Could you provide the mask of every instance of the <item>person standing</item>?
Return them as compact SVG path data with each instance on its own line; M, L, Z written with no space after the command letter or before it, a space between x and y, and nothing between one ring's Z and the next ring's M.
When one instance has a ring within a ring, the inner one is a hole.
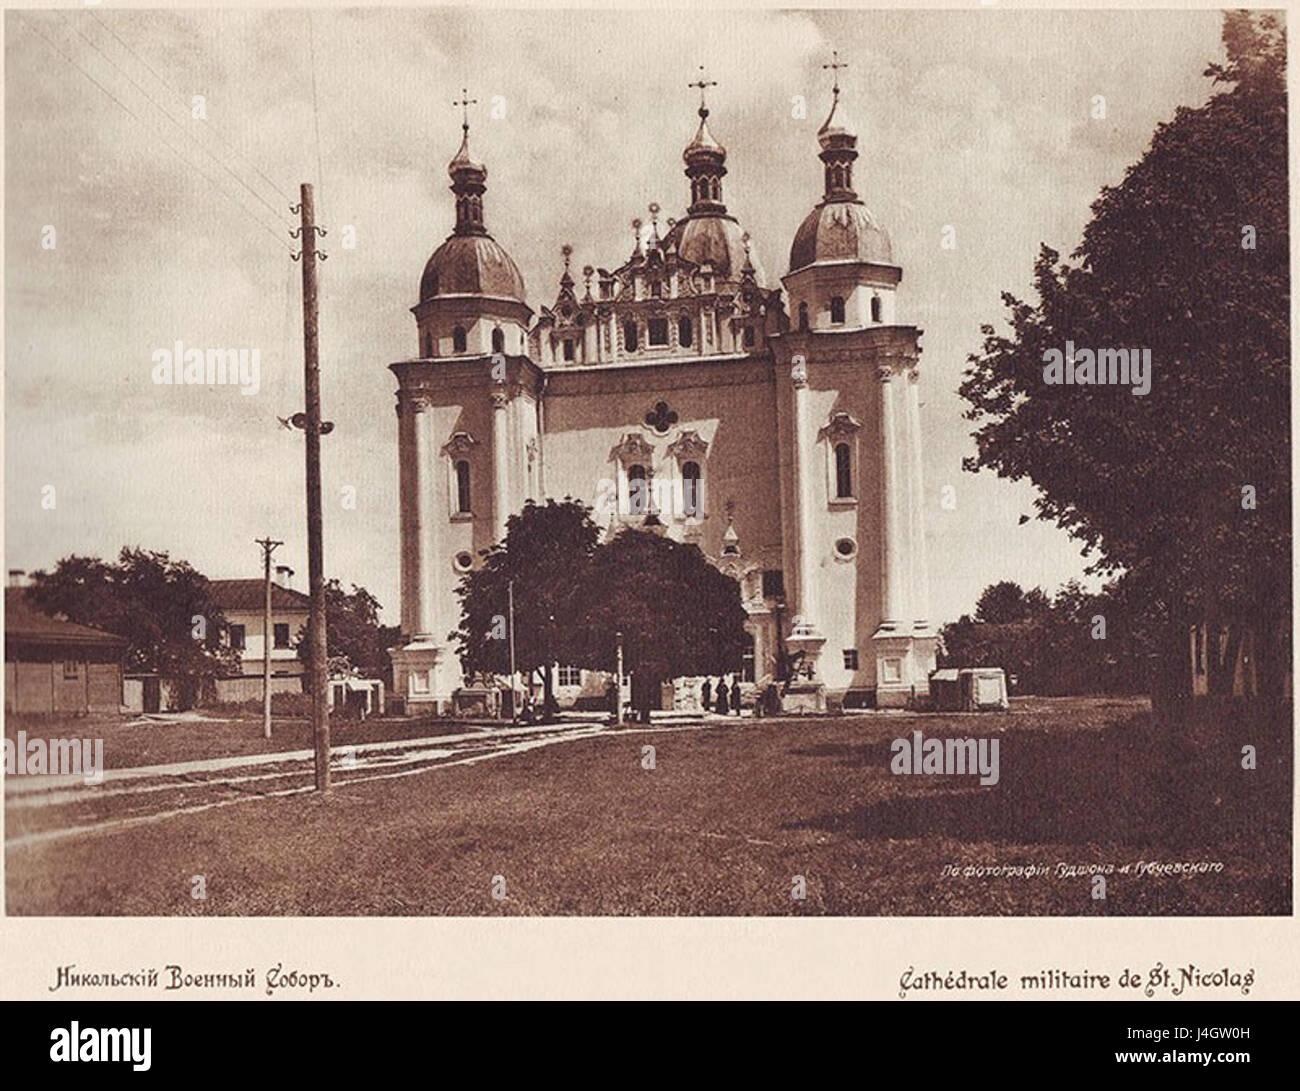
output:
M728 688L724 680L720 678L718 684L716 691L716 698L715 711L719 714L724 716L728 714L729 702L729 697Z
M711 679L706 678L703 683L702 692L702 705L703 711L707 713L710 709L711 705L712 691L712 684Z
M731 688L731 708L735 715L740 716L741 712L741 698L740 681L733 676L733 682Z

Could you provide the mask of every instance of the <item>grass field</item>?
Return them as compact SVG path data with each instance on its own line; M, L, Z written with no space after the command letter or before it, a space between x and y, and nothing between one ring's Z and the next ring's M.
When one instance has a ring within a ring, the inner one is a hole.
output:
M10 914L161 915L477 915L481 914L848 915L1250 915L1290 913L1290 719L1268 725L1223 712L1173 739L1131 701L1017 701L1011 713L957 716L882 714L829 719L750 721L668 731L622 730L414 776L342 786L326 802L309 795L270 799L7 852L7 909ZM969 777L897 776L889 772L890 742L919 728L927 735L988 736L1000 739L1001 783L981 788ZM1217 873L1155 876L1119 871L1140 862L1223 864ZM1089 878L1057 876L1060 865L1112 865L1104 900L1095 899ZM1046 865L1045 877L967 877L964 866ZM1258 769L1242 769L1241 746L1257 746ZM190 898L193 875L206 876L207 901ZM797 875L805 877L806 899L791 898ZM655 746L655 769L642 768L646 745Z

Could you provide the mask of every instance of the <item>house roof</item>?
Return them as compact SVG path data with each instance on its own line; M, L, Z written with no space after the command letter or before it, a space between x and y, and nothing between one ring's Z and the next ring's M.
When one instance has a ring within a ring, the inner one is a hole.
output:
M96 628L52 617L40 610L28 597L25 588L5 588L5 641L22 641L32 643L114 647L124 647L126 642L123 638Z
M264 579L254 578L250 579L218 579L209 581L212 600L222 611L261 611L264 607ZM310 598L304 594L272 582L272 611L308 611L310 606Z

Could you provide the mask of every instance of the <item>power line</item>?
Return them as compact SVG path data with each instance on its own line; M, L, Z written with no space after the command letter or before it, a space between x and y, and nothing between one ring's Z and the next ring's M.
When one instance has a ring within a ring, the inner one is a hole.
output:
M162 87L183 103L184 95L169 84L148 62L145 58L120 37L93 9L90 14L125 50L138 60ZM258 166L238 149L232 142L223 138L218 128L210 122L206 122L205 128L216 139L242 160L269 186L287 202L292 202L292 197L262 172Z
M126 77L164 117L170 123L205 154L220 166L240 185L246 190L279 220L280 212L229 167L206 148L185 128L179 125L153 97L127 72L94 42L69 20L65 19L75 33L85 41L115 69Z
M251 222L270 234L290 255L294 252L282 235L252 214L250 210L218 185L214 180L195 163L189 159L173 144L159 134L159 138L171 150L177 153L186 164L192 167L219 193L224 196ZM146 126L143 119L62 49L48 36L36 26L34 21L24 20L23 24L40 37L66 61L140 124Z

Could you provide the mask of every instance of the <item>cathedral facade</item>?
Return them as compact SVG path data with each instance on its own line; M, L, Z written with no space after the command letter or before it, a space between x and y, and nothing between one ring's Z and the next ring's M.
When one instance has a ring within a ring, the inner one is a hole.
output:
M398 380L402 644L392 650L395 692L411 708L447 709L464 680L449 634L459 623L458 583L526 502L570 496L587 503L608 534L646 526L691 543L740 583L751 639L742 678L758 687L785 676L785 706L810 711L832 706L903 706L926 694L938 644L928 605L918 400L919 330L898 320L901 274L888 235L853 189L857 139L836 83L829 116L818 132L823 194L794 233L785 274L774 284L751 253L750 239L725 203L726 150L712 135L702 97L697 130L682 154L691 200L682 219L636 221L633 252L616 267L571 269L568 245L554 301L534 312L515 263L485 225L486 168L470 156L468 121L450 167L456 227L425 265L416 306L417 355L389 366ZM573 670L560 671L560 692L588 681Z

